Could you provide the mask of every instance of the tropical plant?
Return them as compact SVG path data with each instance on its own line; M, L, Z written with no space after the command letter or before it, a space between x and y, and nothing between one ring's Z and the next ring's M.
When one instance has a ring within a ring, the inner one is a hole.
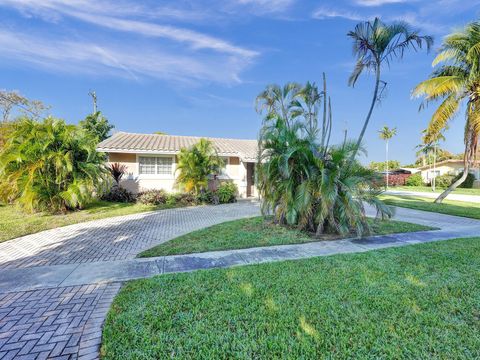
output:
M354 86L364 70L371 71L375 74L375 82L372 100L361 131L356 143L359 148L362 142L376 103L381 97L382 91L386 84L385 82L380 90L382 65L386 65L390 66L390 62L395 59L402 58L406 50L411 49L416 51L420 49L425 45L428 51L433 43L432 37L419 35L418 30L412 30L408 24L404 22L396 22L389 24L383 23L378 17L372 21L368 21L357 24L354 30L349 32L348 35L353 41L353 50L357 60L354 70L349 79L349 85ZM357 151L352 152L352 160L355 158Z
M417 173L412 175L408 177L405 181L405 185L408 186L423 186L424 184L422 176L420 172Z
M427 129L426 140L433 139L446 128L462 106L466 109L465 116L465 127L464 139L465 149L463 158L465 171L463 175L443 192L434 202L440 203L456 188L465 181L471 165L475 160L480 130L480 65L478 60L480 55L480 21L468 24L463 30L448 35L444 40L439 53L432 63L436 68L428 79L417 85L413 92L413 96L424 98L421 108L430 103L441 99L441 103L433 114Z
M387 162L373 162L375 161L370 162L369 166L368 167L373 170L379 172L383 172L388 170L386 169L396 169L400 168L401 165L399 161L395 160L389 160L387 165Z
M182 148L178 155L178 161L177 170L179 173L177 179L177 183L187 192L192 192L197 196L202 189L206 189L208 185L209 176L219 173L221 169L224 165L224 161L219 157L214 147L212 142L206 139L201 139L190 148Z
M365 168L355 161L346 166L356 149L355 143L346 142L340 146L323 146L318 138L310 135L324 132L311 127L318 121L311 121L308 114L285 113L291 118L285 119L274 110L265 117L259 138L259 159L257 167L258 187L262 200L262 211L265 215L272 212L277 223L290 225L319 235L325 232L345 233L354 232L359 235L368 233L370 229L366 220L364 204L369 203L376 207L381 216L390 216L390 210L377 196L381 191L378 186L381 181L374 171Z
M101 196L101 199L105 201L116 202L127 203L131 203L136 201L136 195L129 191L129 190L119 186L113 186L106 192Z
M108 166L108 169L110 173L116 184L117 185L119 185L120 180L127 171L127 167L123 164L117 163L113 163Z
M167 202L168 196L167 192L165 190L159 189L152 189L138 194L137 201L140 203L147 205L159 205L164 204Z
M84 129L98 139L98 142L102 141L109 137L109 133L114 127L114 125L110 124L107 118L103 116L101 112L99 111L89 115L83 120L79 122L79 126Z
M0 198L4 201L15 201L28 211L46 210L53 212L63 211L84 207L92 198L92 194L98 191L100 186L106 183L106 171L102 154L95 152L96 141L91 135L74 125L68 125L62 120L49 117L40 122L25 118L15 123L14 128L0 155Z
M216 193L218 197L219 202L222 203L231 203L236 201L237 196L238 192L238 188L236 184L230 181L225 181L227 182L222 182L218 187Z
M386 142L386 163L385 161L386 167L386 187L388 190L389 182L389 166L388 168L389 162L388 156L389 148L389 140L394 136L395 136L397 131L396 128L389 128L388 126L384 126L380 131L379 129L379 134L380 138Z

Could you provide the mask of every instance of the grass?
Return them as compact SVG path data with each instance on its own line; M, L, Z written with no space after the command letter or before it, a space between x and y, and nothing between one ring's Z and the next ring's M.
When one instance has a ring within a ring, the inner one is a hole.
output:
M477 219L480 219L480 203L465 202L449 200L445 200L440 204L435 204L433 199L419 197L409 196L383 195L381 197L386 204L397 206L426 211L435 212L452 215Z
M107 317L103 332L102 359L260 359L373 358L396 359L472 359L480 356L480 238L455 240L359 253L230 268L164 275L127 283L115 299Z
M276 225L268 221L264 221L262 217L255 217L222 223L181 236L142 252L138 257L149 257L222 250L301 243L316 241L320 240L341 238L339 236L327 235L322 238L314 238L308 234L295 229L285 227ZM420 225L396 221L376 221L369 219L372 226L373 233L378 235L395 233L427 230L431 230L432 228Z
M388 189L394 191L398 190L405 191L426 192L431 193L433 192L431 187L425 186L394 186L396 187L391 187ZM473 195L480 195L480 189L466 188L458 188L452 192L452 194ZM440 193L444 191L446 189L436 188L435 193Z
M12 205L0 205L0 242L41 231L82 222L110 217L131 214L148 211L162 209L172 207L167 205L159 206L151 206L140 204L122 203L118 203L102 201L96 201L83 210L72 212L65 214L52 215L43 213L27 214L21 211Z

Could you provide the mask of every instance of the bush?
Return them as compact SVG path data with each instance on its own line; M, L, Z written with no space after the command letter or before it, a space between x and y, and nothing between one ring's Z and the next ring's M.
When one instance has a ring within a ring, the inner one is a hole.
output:
M440 188L445 188L449 187L452 183L454 181L455 177L454 175L447 174L443 174L445 175L437 176L435 180L435 185Z
M238 189L235 183L231 182L222 182L219 186L216 193L218 197L219 202L222 203L231 203L236 201L236 198L238 193Z
M467 176L467 177L463 183L458 187L460 188L473 188L474 180L475 182L475 177L473 174L469 173ZM454 177L452 183L458 180L463 174L463 172Z
M211 204L215 202L215 200L214 193L210 190L201 190L197 197L197 202L203 204Z
M405 184L407 186L423 186L424 184L423 179L420 172L410 176L406 179Z
M147 205L158 205L165 204L167 203L168 195L165 190L150 190L143 192L138 195L137 200L140 203Z
M129 203L130 202L135 202L136 198L136 196L131 192L126 189L116 185L114 185L110 190L110 191L103 195L102 195L101 199L106 201L117 202Z
M192 206L197 204L198 203L197 198L193 193L178 193L176 194L172 194L169 198L167 203L171 205L175 205L176 204L184 206Z

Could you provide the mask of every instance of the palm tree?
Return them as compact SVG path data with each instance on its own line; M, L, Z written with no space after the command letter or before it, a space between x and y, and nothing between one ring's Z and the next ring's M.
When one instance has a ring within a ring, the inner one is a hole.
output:
M469 23L462 31L451 34L445 38L439 53L432 63L436 68L428 79L417 85L413 92L413 96L424 97L421 109L427 104L438 100L442 101L432 116L425 136L426 142L431 142L438 138L439 134L448 126L450 121L455 117L462 105L466 108L464 142L465 146L464 157L464 170L462 176L444 191L434 202L441 203L443 199L466 180L471 166L475 159L480 129L480 65L478 60L480 56L480 22Z
M67 125L65 121L49 117L42 122L25 118L14 123L13 129L0 154L0 199L6 202L16 202L26 210L35 211L65 212L66 210L80 208L86 205L92 198L92 193L98 193L99 187L107 183L107 171L104 165L104 158L103 154L96 152L96 137L74 125Z
M297 83L291 82L281 87L274 84L267 86L265 90L258 95L255 102L256 111L260 114L265 110L269 116L277 115L282 117L285 121L286 126L290 127L298 116L302 114L301 106L299 102L299 98L301 95L302 86Z
M179 171L177 179L177 183L183 187L186 192L193 192L198 195L203 190L207 188L208 184L208 179L210 175L218 174L224 163L220 157L219 158L212 142L206 139L200 139L198 143L189 148L182 148L178 156L178 160L177 171Z
M389 160L388 154L389 150L389 141L392 137L396 135L397 130L394 128L390 129L388 126L384 126L381 130L379 130L380 135L379 135L382 140L385 140L386 144L386 189L388 189L389 183L389 166L388 162Z
M371 170L365 169L356 161L346 166L356 148L352 143L346 142L341 146L322 146L318 138L310 135L319 131L315 128L318 120L310 117L311 112L303 113L291 123L275 111L271 111L265 118L259 137L259 159L257 167L257 182L262 201L262 211L265 215L273 212L275 221L320 235L326 232L345 234L351 232L361 235L369 232L370 228L365 215L364 202L374 205L382 217L391 215L389 208L378 199L379 189L375 184L379 184L377 175ZM331 124L330 114L327 118Z
M433 43L432 37L419 35L418 31L412 30L408 24L403 22L395 22L391 24L385 24L378 17L372 21L368 21L357 24L354 30L349 32L348 36L353 39L353 50L357 60L354 70L349 79L349 85L353 87L364 70L375 72L375 83L372 101L365 120L360 134L357 141L357 147L360 147L376 103L380 98L379 93L380 89L382 65L386 64L390 66L390 61L397 58L402 58L406 50L411 49L416 51L420 49L425 45L428 51ZM352 160L357 155L355 151L352 156Z

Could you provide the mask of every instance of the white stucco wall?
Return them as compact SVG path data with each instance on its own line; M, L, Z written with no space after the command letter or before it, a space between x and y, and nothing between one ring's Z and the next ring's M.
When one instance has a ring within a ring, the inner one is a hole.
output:
M177 160L175 155L163 154L151 154L147 155L141 154L115 153L109 153L109 163L117 163L124 164L127 168L127 173L121 181L121 185L130 191L135 193L151 189L163 189L170 192L179 191L175 186ZM237 157L228 157L225 173L218 178L223 181L227 180L235 183L238 188L240 198L245 198L247 194L247 172L246 163L244 163ZM172 158L172 175L149 175L139 174L139 156L166 156ZM254 189L254 194L256 197L256 189Z

